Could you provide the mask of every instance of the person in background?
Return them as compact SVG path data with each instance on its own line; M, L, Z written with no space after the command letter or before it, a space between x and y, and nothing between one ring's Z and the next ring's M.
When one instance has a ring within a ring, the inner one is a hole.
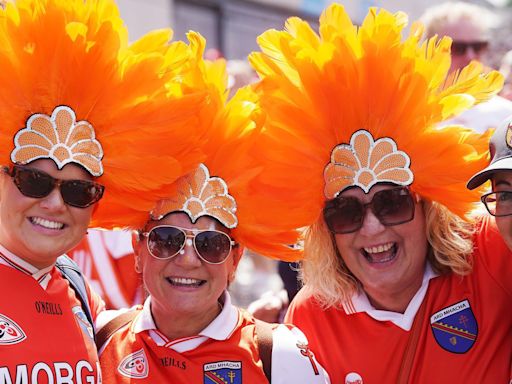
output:
M178 44L169 44L169 31L156 32L143 37L132 45L128 44L128 34L115 3L110 0L21 0L7 3L0 11L0 233L0 314L0 381L7 383L102 383L92 324L103 307L101 299L91 290L74 263L63 255L79 242L89 227L111 228L126 219L123 213L125 204L134 204L144 210L150 190L159 193L153 176L156 166L168 169L164 183L171 183L199 161L199 153L187 150L181 154L179 145L165 157L152 158L150 150L161 146L172 137L186 145L190 133L183 137L169 132L174 126L187 125L195 118L189 111L202 103L202 95L193 94L173 79L178 73L176 63L187 57L185 48Z
M508 117L495 132L492 137L489 144L489 150L491 159L490 164L472 177L468 182L467 187L472 190L482 185L487 181L491 181L492 190L482 196L481 200L490 214L495 217L497 226L508 247L512 250L512 117Z
M107 309L118 309L140 304L144 301L144 296L140 276L134 269L134 256L131 238L131 232L118 230L109 231L90 229L81 242L66 254L77 263L93 289L104 300Z
M407 15L371 8L359 28L353 24L341 4L332 4L320 15L319 36L303 19L289 18L284 31L267 30L258 40L261 50L248 57L262 79L257 89L267 118L263 136L255 150L266 159L258 179L270 191L263 196L280 229L305 228L301 272L305 284L290 305L284 321L298 326L306 335L314 352L334 383L439 383L443 382L502 383L510 381L512 315L508 309L512 298L512 257L489 214L474 223L465 219L478 201L481 190L470 191L465 187L469 177L486 166L489 134L478 134L469 128L458 126L434 129L438 123L499 92L503 78L497 71L488 72L475 60L464 69L468 76L449 78L451 40L445 37L421 43L422 24L413 24L409 35L403 36Z
M253 142L258 139L263 120L256 100L250 88L242 89L226 104L227 79L224 61L205 62L202 71L195 76L197 88L209 88L208 105L197 111L203 136L193 145L205 152L205 159L197 169L170 186L166 197L155 201L145 221L125 223L137 229L134 239L137 271L142 273L144 285L149 295L143 306L129 311L105 311L98 320L99 334L105 334L98 342L105 383L129 383L135 381L142 383L267 383L329 383L329 379L312 354L302 333L295 327L275 324L259 323L248 313L233 305L227 287L232 282L245 245L264 254L284 257L291 252L285 247L267 247L268 239L287 241L287 235L273 233L271 224L260 220L264 201L253 195L250 186L260 167L252 152ZM200 62L206 41L191 31L188 35Z
M474 4L463 2L446 2L431 7L426 10L421 18L425 26L425 35L427 39L436 36L447 36L452 39L451 52L451 72L460 71L474 59L486 64L488 60L488 55L492 42L492 30L498 28L500 23L498 17L489 10ZM483 132L490 128L496 128L502 120L512 114L512 102L502 96L496 96L485 102L477 105L452 119L442 122L439 126L446 126L451 124L464 125L472 128L478 132Z

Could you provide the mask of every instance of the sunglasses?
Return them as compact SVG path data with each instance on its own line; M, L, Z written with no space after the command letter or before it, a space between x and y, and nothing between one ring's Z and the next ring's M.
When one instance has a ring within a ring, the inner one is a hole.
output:
M325 222L332 233L339 234L345 234L355 232L361 228L363 224L367 207L371 209L373 213L384 226L392 226L402 224L411 221L414 217L415 205L413 197L408 188L404 187L382 190L374 194L372 200L368 203L364 203L354 197L348 197L340 196L332 200L326 202L323 212Z
M506 216L512 215L512 191L498 191L494 192L488 193L482 196L481 200L490 214L497 217Z
M184 228L168 225L155 226L148 232L142 232L141 235L147 237L147 247L150 254L157 259L168 259L172 258L182 251L186 245L193 245L196 252L200 259L209 264L221 264L226 261L235 243L230 236L223 232L215 230L206 230L196 231L192 234L187 234Z
M6 167L2 170L10 176L20 192L25 196L35 198L42 198L47 196L58 186L63 200L68 205L80 208L85 208L99 201L103 195L104 190L104 186L92 181L86 180L63 180L54 178L45 172L34 168L15 165L11 168Z
M463 42L461 41L453 41L451 47L451 54L461 56L466 54L470 47L477 54L485 50L488 46L488 42L484 41Z

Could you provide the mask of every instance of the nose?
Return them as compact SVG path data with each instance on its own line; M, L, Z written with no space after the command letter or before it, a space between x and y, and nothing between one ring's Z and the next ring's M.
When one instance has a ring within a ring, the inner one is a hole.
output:
M189 268L193 268L201 266L202 262L197 253L193 244L193 239L186 237L185 244L182 250L176 255L174 259L176 264L182 267Z
M373 236L385 230L385 227L375 215L369 206L366 210L362 226L359 231L360 234L366 236Z
M470 44L466 49L466 55L465 55L468 60L468 63L472 60L478 59L480 55L475 50Z
M59 188L57 187L50 192L50 194L45 197L41 198L40 207L53 211L61 211L65 209L66 205L63 199Z

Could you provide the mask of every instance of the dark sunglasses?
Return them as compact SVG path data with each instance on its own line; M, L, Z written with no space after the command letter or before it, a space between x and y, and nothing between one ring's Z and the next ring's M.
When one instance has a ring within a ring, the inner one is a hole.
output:
M103 195L104 190L104 186L92 181L86 180L63 180L54 178L44 171L24 166L14 165L12 168L4 167L3 171L10 176L20 192L25 196L35 198L42 198L47 196L58 186L63 200L68 205L80 208L85 208L99 201Z
M484 50L488 47L488 42L484 41L463 42L461 41L453 41L451 47L451 54L461 56L466 54L469 48L472 48L473 51L478 54Z
M196 252L200 259L209 264L220 264L226 261L235 243L228 234L215 230L206 230L196 231L192 234L187 234L184 228L168 225L162 225L151 228L149 232L141 232L141 235L147 237L147 247L150 254L157 259L168 259L172 258L182 251L186 245L193 245ZM191 239L189 244L186 239Z
M364 221L366 210L369 207L381 223L386 226L390 226L402 224L411 221L414 217L415 205L413 197L407 187L401 187L390 189L382 190L374 194L371 202L365 204L355 197L348 197L340 196L326 202L323 212L325 222L332 233L339 234L345 234L354 232L358 230L362 227Z
M490 214L499 217L512 215L512 191L499 191L488 193L482 196L481 200Z

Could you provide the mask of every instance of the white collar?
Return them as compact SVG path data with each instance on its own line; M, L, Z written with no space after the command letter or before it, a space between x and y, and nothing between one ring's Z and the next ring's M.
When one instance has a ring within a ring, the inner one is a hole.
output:
M150 336L158 346L165 346L179 352L183 352L194 349L207 340L211 339L223 341L229 338L236 328L239 316L238 309L232 305L229 293L225 291L220 299L224 302L223 308L219 315L201 331L195 336L188 337L174 340L170 340L157 329L151 312L151 297L147 297L140 315L135 320L132 327L133 332L137 333L148 331Z
M53 269L54 265L41 269L39 269L14 254L5 248L4 246L0 245L0 264L2 264L11 267L31 276L45 289L46 289L49 282L51 278L50 271Z
M421 286L408 305L406 310L403 314L395 312L375 309L370 302L365 292L361 290L353 295L351 299L343 304L343 308L348 315L365 312L371 317L379 321L389 321L393 323L397 326L407 331L411 329L415 316L426 294L430 280L433 278L438 276L432 269L429 262L427 262Z

